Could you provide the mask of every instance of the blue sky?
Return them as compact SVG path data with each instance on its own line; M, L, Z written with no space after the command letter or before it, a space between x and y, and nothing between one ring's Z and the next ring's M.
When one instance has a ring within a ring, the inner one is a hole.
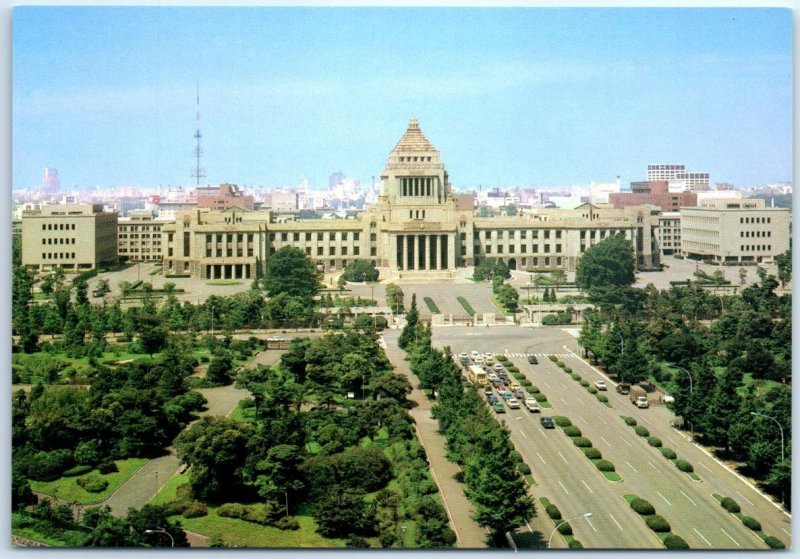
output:
M44 166L59 168L63 186L187 185L192 164L196 82L200 83L204 160L209 183L230 182L252 186L295 185L302 175L321 186L335 170L365 181L378 174L412 114L439 151L456 187L586 183L622 177L623 183L644 178L647 163L677 162L712 174L712 180L741 184L791 179L791 12L778 9L612 9L100 8L26 7L13 11L13 187L28 188L40 184Z

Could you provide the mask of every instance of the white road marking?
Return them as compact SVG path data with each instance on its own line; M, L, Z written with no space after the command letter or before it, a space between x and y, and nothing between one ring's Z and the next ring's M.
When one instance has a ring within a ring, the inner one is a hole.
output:
M680 489L680 493L695 506L696 506L696 502L695 502L686 494L681 490Z
M581 480L581 481L587 489L589 492L593 494L593 491L584 480Z
M752 506L755 504L751 501L741 493L738 491L735 492L739 495Z
M648 464L651 465L652 468L658 472L661 473L661 471L653 464L648 459Z
M643 417L639 418L643 421L644 421L649 424L652 425L652 422L647 419Z
M613 447L612 446L605 438L601 436L601 440L606 443L609 447Z
M626 444L631 447L633 447L633 445L632 445L622 437L620 437L622 441Z
M602 423L607 425L608 424L603 418L598 416L597 419L599 419Z
M627 463L635 472L639 473L637 469L631 464L629 463L631 462L626 461L626 465Z
M623 531L625 530L623 528L613 516L614 515L609 514L609 515L611 518L619 528L622 532Z
M551 386L545 381L543 381L543 384L549 388L551 388Z
M514 418L518 421L524 418L522 417L524 416L521 416Z
M562 455L560 451L558 451L559 456L560 456L565 463L569 463L568 462L564 456Z
M703 463L702 462L698 462L700 466L704 467L708 471L713 473L714 472Z
M529 524L527 520L526 519L525 523L527 527L528 528L530 533L533 533L533 531Z
M679 443L675 441L675 440L670 437L667 437L669 441L670 440L675 446L678 446Z
M667 504L671 506L672 504L658 491L656 491L656 492Z
M586 404L582 399L578 399L578 402L582 405L586 406Z
M586 517L587 524L588 522L590 526L595 532L597 532L597 530L592 523L588 517Z
M583 416L578 416L578 417L582 422L587 423L585 419L583 418L581 417Z
M724 529L725 528L720 528L723 533L737 545L737 547L741 547L741 545L727 533Z
M544 430L545 429L540 428L539 429L544 437L547 438L549 438L546 434Z
M561 397L558 398L566 405L568 405L568 402L564 399Z
M692 529L706 542L709 547L711 547L711 543L695 528Z
M537 455L543 463L544 464L546 464L546 462L543 458L540 453L537 452Z
M565 492L567 494L569 494L569 492L564 486L561 482L560 479L558 482L561 487Z
M785 533L791 537L792 534L784 529L785 528L781 528L781 530L785 532Z
M524 430L523 432L520 428L520 433L527 441L528 439L529 438L525 435Z

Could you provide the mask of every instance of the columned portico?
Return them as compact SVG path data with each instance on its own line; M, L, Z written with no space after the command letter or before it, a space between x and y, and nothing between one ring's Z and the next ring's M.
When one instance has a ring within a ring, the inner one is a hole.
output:
M397 271L440 271L451 270L455 268L455 259L448 256L454 250L455 244L454 234L431 234L399 233L391 235L390 246L393 247L390 268Z

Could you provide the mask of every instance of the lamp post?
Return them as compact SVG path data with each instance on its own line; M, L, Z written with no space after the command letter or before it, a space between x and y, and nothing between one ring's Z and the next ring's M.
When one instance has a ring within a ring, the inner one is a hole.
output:
M783 461L785 460L784 449L784 434L783 429L779 421L774 417L759 413L755 412L750 412L750 415L757 416L769 419L775 422L778 426L780 430L781 438L781 460Z
M690 408L692 407L693 397L693 382L691 373L686 369L675 364L673 366L682 371L686 373L689 379L690 389ZM691 436L693 442L694 436L693 426L692 422L687 419L689 423L691 430Z
M174 548L175 544L173 536L167 531L163 529L151 530L153 529L147 529L144 533L150 534L159 533L166 534L170 539L171 543L171 547Z
M583 514L569 519L560 521L556 524L554 530L552 531L548 540L547 548L550 548L550 543L551 545L552 538L560 525L566 523L570 522L570 521L582 518L588 518L594 515L592 512L587 512Z

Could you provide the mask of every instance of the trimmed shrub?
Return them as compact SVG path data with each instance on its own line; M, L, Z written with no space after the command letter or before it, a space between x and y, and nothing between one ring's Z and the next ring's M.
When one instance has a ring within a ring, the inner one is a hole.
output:
M637 426L635 429L636 434L639 436L643 437L647 437L651 434L649 434L649 430L647 429L643 426Z
M518 451L514 450L509 453L510 457L515 464L523 463L523 459L521 455Z
M557 360L556 362L557 366L563 369L565 367L565 363L563 361Z
M690 549L689 545L681 537L671 533L664 538L663 543L667 549Z
M632 509L636 512L641 515L651 515L655 514L655 509L652 504L648 501L637 497L631 501L630 505Z
M653 447L661 447L662 445L662 440L657 437L653 436L649 436L647 439L648 444Z
M580 384L585 388L589 388L590 384L588 381L584 380L580 380Z
M547 402L548 400L546 396L543 393L539 392L534 392L530 395L538 401L543 402Z
M598 449L593 447L583 448L583 451L586 457L590 459L601 459L602 457L601 453Z
M660 448L660 450L663 456L668 459L673 460L677 458L677 455L674 450L670 448L664 447L665 448Z
M589 393L593 394L597 394L598 391L597 388L593 387L594 386L589 386L588 389Z
M63 472L63 477L73 477L85 474L93 470L92 466L86 465L78 465Z
M572 425L571 421L567 418L563 416L555 416L554 415L553 420L559 427L565 428L563 427L568 427Z
M104 479L97 474L91 474L78 478L76 481L78 485L82 487L87 491L91 493L98 493L104 491L108 486L108 481Z
M759 531L762 529L761 525L759 521L752 517L744 516L740 519L745 526L754 531Z
M275 522L274 526L279 529L286 530L297 530L301 527L297 519L293 517L281 517Z
M548 357L552 362L556 363L558 360L558 358L556 356L552 355L548 355Z
M225 503L218 508L217 511L218 516L224 517L239 518L241 519L246 517L247 513L247 506L237 503Z
M534 393L540 393L540 389L538 387L531 384L530 381L528 381L529 385L529 392Z
M194 501L187 504L184 508L182 514L183 518L194 518L206 516L208 513L206 505L196 501Z
M645 521L648 527L655 532L669 532L671 528L667 520L657 514L653 514L655 515L649 516L645 519Z
M583 549L584 547L579 540L572 538L568 543L569 548L572 549Z
M581 431L578 427L574 425L570 425L570 426L564 428L563 430L566 435L570 437L577 437L582 435Z
M690 473L694 471L693 466L687 461L682 459L678 459L675 463L677 468L683 472ZM738 510L735 512L739 512Z
M593 446L592 442L586 437L575 437L571 440L577 447L582 448L587 448Z
M625 417L624 420L627 425L634 427L637 425L637 420L636 422L635 418L629 417Z
M579 374L575 373L573 373L570 375L573 380L578 381L582 380L582 378Z
M111 461L101 463L98 467L98 469L101 474L105 474L114 473L119 471L117 466L115 462Z
M607 403L608 401L608 397L602 394L598 394L596 397L600 402Z
M772 549L785 549L785 546L781 540L772 536L766 536L763 541Z
M564 372L568 374L572 374L573 372L573 371L570 367L566 366L564 366Z
M611 472L615 471L615 465L611 462L607 460L601 459L596 462L595 465L598 470L605 472Z
M521 474L526 475L532 474L531 473L531 468L526 463L522 462L517 464L517 468Z
M726 510L731 513L739 513L741 510L739 504L735 501L728 497L722 499L720 505Z
M513 374L517 374L520 373L519 368L512 364L507 367L508 371L509 371Z
M504 355L495 355L495 359L503 363L508 362L508 357Z
M545 511L552 520L557 521L562 519L561 513L557 506L551 503L545 507Z
M558 528L559 533L566 536L567 535L572 535L573 533L571 526L568 522L564 522L564 523L559 524L557 530Z

